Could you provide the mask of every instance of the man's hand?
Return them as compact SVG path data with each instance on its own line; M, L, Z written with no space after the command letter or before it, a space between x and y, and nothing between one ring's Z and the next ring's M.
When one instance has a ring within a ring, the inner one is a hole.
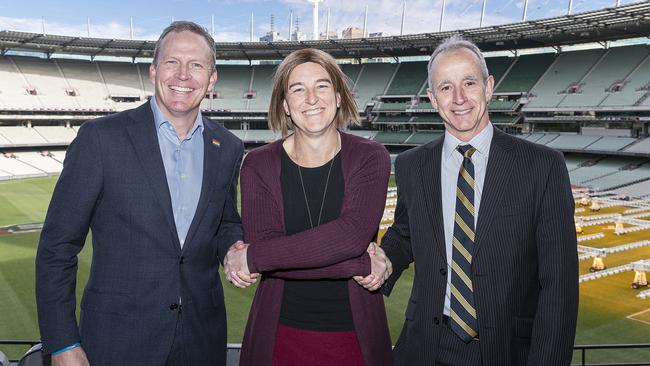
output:
M61 353L56 355L51 356L52 366L90 366L89 362L85 353L81 347L77 347Z
M224 272L227 280L237 287L241 288L245 288L256 282L259 275L258 273L251 274L248 267L247 260L247 251L249 244L246 244L241 241L237 241L229 249L224 260Z
M360 285L370 291L374 291L380 288L383 284L390 276L392 273L392 264L385 254L383 250L373 242L368 246L367 251L371 260L371 273L365 277L361 276L354 276L353 279Z

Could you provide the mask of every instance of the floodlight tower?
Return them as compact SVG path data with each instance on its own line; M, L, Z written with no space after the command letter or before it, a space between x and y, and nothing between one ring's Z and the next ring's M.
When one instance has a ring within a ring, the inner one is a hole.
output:
M307 0L313 4L312 9L313 26L312 39L317 40L318 38L318 4L324 1L322 0Z

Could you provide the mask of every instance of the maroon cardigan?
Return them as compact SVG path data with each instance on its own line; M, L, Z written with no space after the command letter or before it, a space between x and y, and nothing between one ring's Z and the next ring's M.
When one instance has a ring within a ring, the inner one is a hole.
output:
M241 207L244 230L244 241L251 244L247 252L250 272L263 274L254 298L244 336L240 360L240 365L262 366L271 364L284 287L284 279L348 279L349 297L354 326L366 366L392 365L391 344L383 298L379 292L370 293L350 278L355 275L368 275L370 271L370 261L366 249L377 230L384 209L388 179L390 172L390 159L387 151L381 144L341 132L341 163L345 185L344 198L339 218L311 229L291 235L285 235L283 200L280 181L282 139L251 151L244 160L241 170Z

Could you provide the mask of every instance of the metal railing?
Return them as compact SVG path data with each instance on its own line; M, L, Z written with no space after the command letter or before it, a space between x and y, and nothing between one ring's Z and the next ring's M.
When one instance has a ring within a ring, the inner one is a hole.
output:
M574 360L576 357L575 353L579 352L579 359L578 363L573 363L574 366L645 366L650 365L650 359L644 361L620 363L588 363L588 351L597 350L621 350L626 349L637 350L646 349L650 350L650 343L640 343L636 344L609 344L587 345L574 345ZM5 345L22 345L31 347L41 342L38 340L0 340L0 346ZM239 352L241 348L241 344L237 343L228 343L227 345L228 349L229 365L231 356L235 356L238 362L239 356ZM10 362L17 362L20 360L10 360Z
M641 343L639 344L610 344L588 345L574 345L574 357L576 352L580 352L580 362L572 365L581 366L645 366L650 365L650 358L644 361L621 363L587 363L587 350L610 350L633 349L650 349L650 343Z

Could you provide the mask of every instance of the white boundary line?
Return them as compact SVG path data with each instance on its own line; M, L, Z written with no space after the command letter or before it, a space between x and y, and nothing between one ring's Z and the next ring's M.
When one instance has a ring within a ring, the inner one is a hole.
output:
M639 312L626 316L626 318L632 320L640 322L646 324L650 325L650 322L647 321L634 318L634 316L636 316L650 311L650 309L646 309Z

